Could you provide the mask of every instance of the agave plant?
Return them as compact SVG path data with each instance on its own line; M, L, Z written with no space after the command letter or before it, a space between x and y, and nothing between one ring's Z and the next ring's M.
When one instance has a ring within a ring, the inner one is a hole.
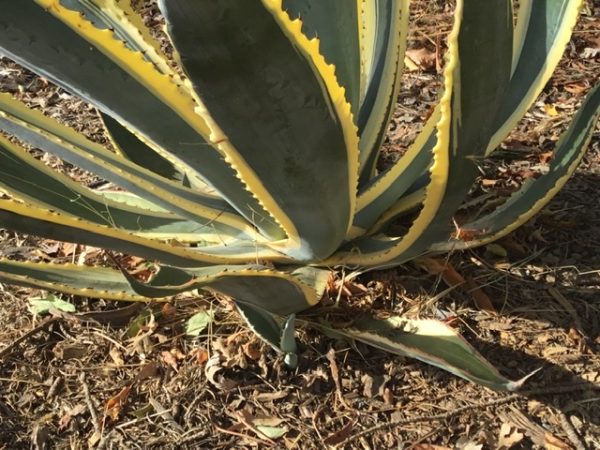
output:
M98 108L113 148L106 148L5 94L0 95L0 129L110 182L119 189L95 191L51 170L13 140L0 138L0 187L6 195L0 202L0 227L58 240L76 242L138 256L161 266L151 281L142 282L119 268L75 266L0 260L0 281L90 297L132 301L168 297L187 290L211 289L232 297L250 326L273 347L293 356L293 314L318 303L323 294L331 267L345 266L363 270L392 267L424 254L484 245L512 231L542 208L573 173L590 140L599 113L600 89L593 89L557 146L548 173L526 184L495 211L463 226L469 236L453 233L453 217L477 177L477 163L497 147L540 94L570 38L583 0L521 0L515 23L512 0L457 0L445 63L443 93L422 132L403 157L380 172L375 169L399 89L407 37L409 0L161 0L159 4L174 51L169 58L127 0L24 0L4 3L0 20L0 50L5 55ZM503 378L452 330L437 322L395 318L379 320L369 317L337 333L435 364L463 377L501 390L520 386ZM409 212L416 217L406 233L397 236L390 225Z

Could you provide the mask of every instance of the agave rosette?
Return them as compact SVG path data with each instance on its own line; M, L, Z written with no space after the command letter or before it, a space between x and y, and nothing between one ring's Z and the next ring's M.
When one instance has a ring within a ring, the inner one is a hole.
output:
M370 268L392 267L424 254L485 244L513 230L545 205L572 174L587 147L599 115L600 89L593 88L557 146L549 172L525 185L495 211L467 225L477 237L466 242L452 235L452 219L477 176L476 161L488 156L509 133L542 91L570 38L583 0L521 0L515 24L511 0L457 0L439 103L422 132L403 157L382 172L375 169L399 89L409 26L409 0L218 0L165 0L158 2L175 52L169 59L140 17L125 0L25 0L5 4L0 19L0 52L97 107L115 150L110 150L5 94L0 94L0 128L24 142L55 155L118 186L116 191L93 191L50 169L17 144L0 137L0 189L11 197L0 201L0 227L54 239L71 241L135 255L161 264L160 272L146 284L116 269L0 260L0 281L87 296L126 300L162 298L193 289L212 289L235 298L246 321L275 348L282 349L281 336L290 334L272 315L288 316L318 303L325 289L330 266ZM344 331L348 336L441 366L461 376L497 388L516 388L490 367L452 330L436 321L362 321ZM421 206L406 234L394 235L388 224Z

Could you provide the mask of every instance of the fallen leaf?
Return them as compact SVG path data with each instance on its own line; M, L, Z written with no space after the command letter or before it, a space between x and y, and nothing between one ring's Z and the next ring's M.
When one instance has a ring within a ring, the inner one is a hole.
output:
M405 54L408 58L422 69L425 70L433 69L436 64L436 53L424 48L420 48L418 49L410 49L406 50Z
M109 355L117 367L123 366L125 363L123 358L122 357L121 353L117 347L113 346L109 351Z
M108 400L105 406L105 411L104 416L109 418L113 421L117 420L128 398L129 394L131 390L131 385L127 385L116 395Z
M547 115L551 117L555 117L559 115L559 113L557 110L555 105L549 104L545 104L544 107L544 111Z
M219 374L223 369L221 357L219 354L215 353L207 362L205 370L205 373L209 382L214 386L221 390L228 391L236 387L239 384L235 381L227 378L223 375Z
M263 434L267 437L274 440L278 439L282 437L289 431L287 427L279 427L263 425L256 425L256 428Z
M549 432L546 432L544 435L543 447L547 450L572 450L571 446Z
M68 426L70 422L72 417L69 413L63 415L59 421L58 426L58 431L61 432L65 430Z
M600 56L600 48L585 47L581 53L581 57L587 59L596 58L594 57Z
M186 323L186 335L190 336L195 337L199 336L201 332L203 332L213 320L213 316L212 312L206 311L200 311L192 316Z
M28 309L32 314L37 315L44 315L49 313L52 309L71 313L76 311L75 305L65 301L51 294L43 298L34 298L29 300L29 304Z
M518 431L515 427L511 426L511 424L504 422L500 429L497 444L497 450L509 450L515 445L523 440L524 435Z
M482 179L481 182L483 186L487 187L496 185L498 182L498 180L494 179Z
M140 382L149 378L157 376L159 368L159 364L156 362L148 362L141 368L134 380L135 383Z
M466 286L470 295L474 301L475 304L479 310L487 311L493 313L497 313L497 311L488 295L476 284L472 278L468 277L466 279Z
M473 299L475 304L479 309L495 313L497 312L490 299L480 287L470 278L466 279L460 274L456 270L450 263L444 260L433 258L420 258L418 261L425 269L430 274L440 275L446 284L451 287L463 285L465 290Z
M586 91L587 87L584 85L576 83L572 83L564 86L564 89L568 92L572 94L580 94Z
M260 359L262 353L261 353L259 348L255 343L251 342L248 342L242 345L242 349L245 355L249 358L255 361Z
M540 163L542 164L546 164L550 163L553 159L555 154L555 152L551 150L552 151L543 152L538 155Z
M485 246L486 252L488 252L491 254L501 258L505 258L509 255L506 249L500 245L496 243L492 243Z
M78 245L79 244L71 243L63 243L60 247L59 255L63 257L72 255L76 252Z
M451 450L449 447L434 445L435 444L419 443L412 447L415 450Z
M190 356L194 357L197 364L202 365L206 363L208 361L209 357L209 353L206 349L202 348L195 348L190 352Z
M357 421L358 420L354 419L347 424L341 429L328 436L323 442L327 446L335 446L339 444L348 438L352 433Z
M167 317L172 316L177 312L177 309L170 303L166 303L162 306L161 311L161 313L163 317Z
M84 345L75 343L69 343L62 341L53 347L52 351L56 358L60 360L77 360L83 357L88 354L88 347Z
M172 367L175 372L178 372L178 362L176 356L172 353L168 351L162 351L160 355L162 361L171 367Z

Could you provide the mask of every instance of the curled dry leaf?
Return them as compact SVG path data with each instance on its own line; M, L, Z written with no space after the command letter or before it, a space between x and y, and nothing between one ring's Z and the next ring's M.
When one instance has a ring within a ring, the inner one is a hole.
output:
M218 389L226 391L230 390L236 387L239 384L235 381L227 378L222 374L218 373L224 370L222 363L222 358L219 354L215 353L208 361L205 369L205 373L209 382Z
M116 395L108 400L105 406L104 416L105 420L108 418L115 422L118 418L127 400L132 387L132 385L127 385Z
M500 429L498 438L497 447L498 450L508 450L523 440L524 435L518 431L515 427L511 426L511 424L504 422Z
M252 360L256 361L259 360L262 354L258 345L254 342L248 342L242 345L242 347L243 351L246 356Z
M178 361L187 358L184 354L177 349L172 349L169 351L161 351L161 360L171 367L178 373Z
M194 358L196 364L201 365L205 364L208 361L209 357L209 352L204 348L195 348L190 352L190 356Z

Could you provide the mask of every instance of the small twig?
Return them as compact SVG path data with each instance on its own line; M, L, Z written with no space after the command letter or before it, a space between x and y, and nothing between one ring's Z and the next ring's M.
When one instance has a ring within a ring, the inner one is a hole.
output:
M577 450L587 450L586 446L581 440L578 435L576 431L567 417L564 412L559 410L557 411L559 419L560 419L560 423L567 436L575 448Z
M340 380L339 371L335 356L335 351L332 346L327 353L326 356L330 364L330 369L331 373L336 389L337 396L339 401L344 407L349 408L349 406L346 401L343 395L343 392Z
M85 381L85 373L83 372L79 375L79 380L82 385L83 392L84 396L92 421L95 432L101 434L102 432L97 414L95 410L89 389L89 387Z
M595 390L600 390L600 385L593 385L589 383L582 382L563 386L558 386L542 389L536 389L523 391L509 395L506 397L497 399L484 403L469 405L452 410L448 412L439 414L422 416L408 419L404 419L383 423L377 425L359 432L336 445L342 447L363 436L368 435L380 430L405 425L422 422L441 421L455 417L466 411L501 405L515 401L529 395L554 395L570 393L588 389Z
M221 432L227 434L239 437L250 440L258 444L264 445L265 446L272 447L272 444L268 442L258 438L256 438L250 435L233 431L222 428L215 425L213 425L216 430Z
M21 343L25 341L34 335L41 331L45 331L51 324L56 323L62 319L58 317L52 317L35 327L18 338L6 347L0 351L0 359L9 354Z

